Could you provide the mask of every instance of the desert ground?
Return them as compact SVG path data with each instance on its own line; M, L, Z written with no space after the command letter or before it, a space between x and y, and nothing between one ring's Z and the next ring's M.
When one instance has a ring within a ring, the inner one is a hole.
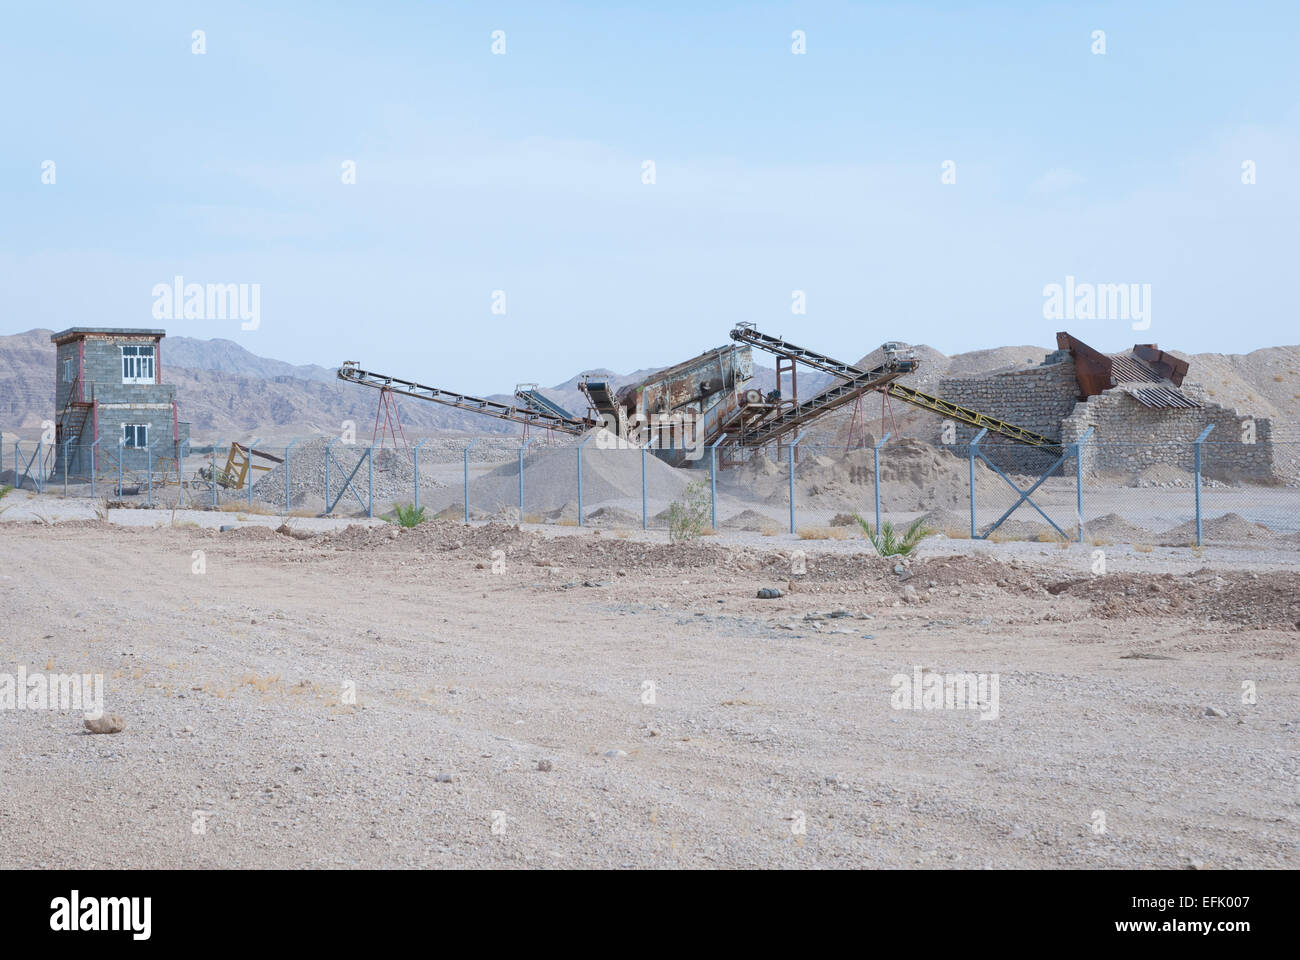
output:
M0 784L0 867L517 867L1294 868L1299 862L1300 556L1293 552L1111 546L1098 574L1094 546L929 538L906 563L876 557L867 541L736 531L670 544L663 531L432 520L411 529L370 521L110 509L99 519L0 523L0 669L105 675L105 709L126 721L119 734L89 734L79 711L0 711L5 776ZM996 720L969 709L895 710L892 677L926 672L996 674L1001 686Z

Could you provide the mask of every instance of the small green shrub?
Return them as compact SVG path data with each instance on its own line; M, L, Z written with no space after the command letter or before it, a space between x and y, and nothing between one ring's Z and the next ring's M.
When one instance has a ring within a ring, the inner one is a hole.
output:
M688 485L683 494L683 500L671 502L668 509L668 521L669 539L675 541L693 539L702 535L710 524L711 512L711 497L709 485L703 481L694 481Z
M913 521L901 536L889 521L882 522L879 532L875 530L872 524L856 513L854 518L862 529L865 537L870 540L880 556L885 557L907 555L926 537L932 535L935 531L925 526L922 518Z
M396 504L394 510L397 519L389 522L396 522L399 526L408 528L417 526L425 520L425 507L421 506L417 508L412 505L404 505Z

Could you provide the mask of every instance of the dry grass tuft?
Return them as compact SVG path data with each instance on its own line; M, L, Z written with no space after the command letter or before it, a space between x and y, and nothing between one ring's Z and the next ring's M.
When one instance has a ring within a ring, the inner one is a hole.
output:
M798 529L797 534L800 540L819 540L828 539L837 541L850 539L852 535L850 528L840 527L811 527Z
M280 682L281 678L279 674L260 677L252 673L247 673L241 678L240 685L247 686L252 686L258 693L266 693L272 685Z

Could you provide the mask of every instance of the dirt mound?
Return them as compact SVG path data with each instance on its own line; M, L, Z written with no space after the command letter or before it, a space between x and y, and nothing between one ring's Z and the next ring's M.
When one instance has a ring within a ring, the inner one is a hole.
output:
M222 538L240 541L269 541L278 540L282 537L276 530L268 526L260 525L249 525L221 532Z
M1143 469L1129 485L1142 488L1153 487L1192 487L1194 483L1194 474L1189 470L1185 470L1173 464L1154 464Z
M956 507L969 502L969 463L945 449L914 439L903 439L888 443L880 452L881 507L890 511ZM875 469L872 450L856 450L834 455L803 456L795 468L799 504L815 508L834 510L852 510L874 500ZM761 479L750 484L769 504L788 500L788 488L773 477L764 486ZM980 462L976 464L976 493L997 491L1002 482Z
M1120 619L1134 617L1193 617L1238 624L1253 628L1300 629L1300 573L1220 573L1204 568L1192 574L1181 576L1171 575L1111 574L1053 583L1047 587L1048 593L1083 598L1095 605L1091 615L1104 619Z
M543 513L544 522L576 525L578 518L578 508L575 501L568 501L560 507Z
M380 549L398 551L438 552L464 549L481 552L526 542L536 537L513 525L490 523L479 526L468 526L452 520L430 519L414 527L406 528L390 524L379 526L350 525L342 530L315 538L313 546L323 549L354 552Z
M1263 524L1251 522L1232 512L1202 522L1202 542L1219 542L1244 543L1273 541L1279 536ZM1171 529L1160 535L1159 540L1161 546L1187 546L1196 544L1196 525L1193 519Z
M969 513L963 514L941 508L929 510L921 516L924 526L940 533L948 533L948 531L961 531L969 535L970 517Z
M610 506L597 508L591 511L584 518L584 523L589 523L596 526L621 527L639 527L641 523L641 516L623 508Z
M722 529L758 532L769 529L779 529L780 525L778 521L750 508L725 519L720 524Z
M1095 540L1102 539L1117 543L1151 543L1155 538L1155 534L1144 528L1133 525L1117 514L1110 513L1084 523L1085 537Z

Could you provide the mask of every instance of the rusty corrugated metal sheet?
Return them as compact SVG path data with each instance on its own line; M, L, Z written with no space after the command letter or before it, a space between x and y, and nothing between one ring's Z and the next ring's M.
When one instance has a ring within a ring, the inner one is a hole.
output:
M1145 386L1138 384L1121 384L1120 388L1132 396L1145 406L1155 408L1200 408L1201 404L1174 388L1166 386Z
M1164 378L1146 364L1130 354L1114 354L1109 356L1111 363L1111 379L1115 384L1130 383L1150 383L1157 384L1162 382Z

